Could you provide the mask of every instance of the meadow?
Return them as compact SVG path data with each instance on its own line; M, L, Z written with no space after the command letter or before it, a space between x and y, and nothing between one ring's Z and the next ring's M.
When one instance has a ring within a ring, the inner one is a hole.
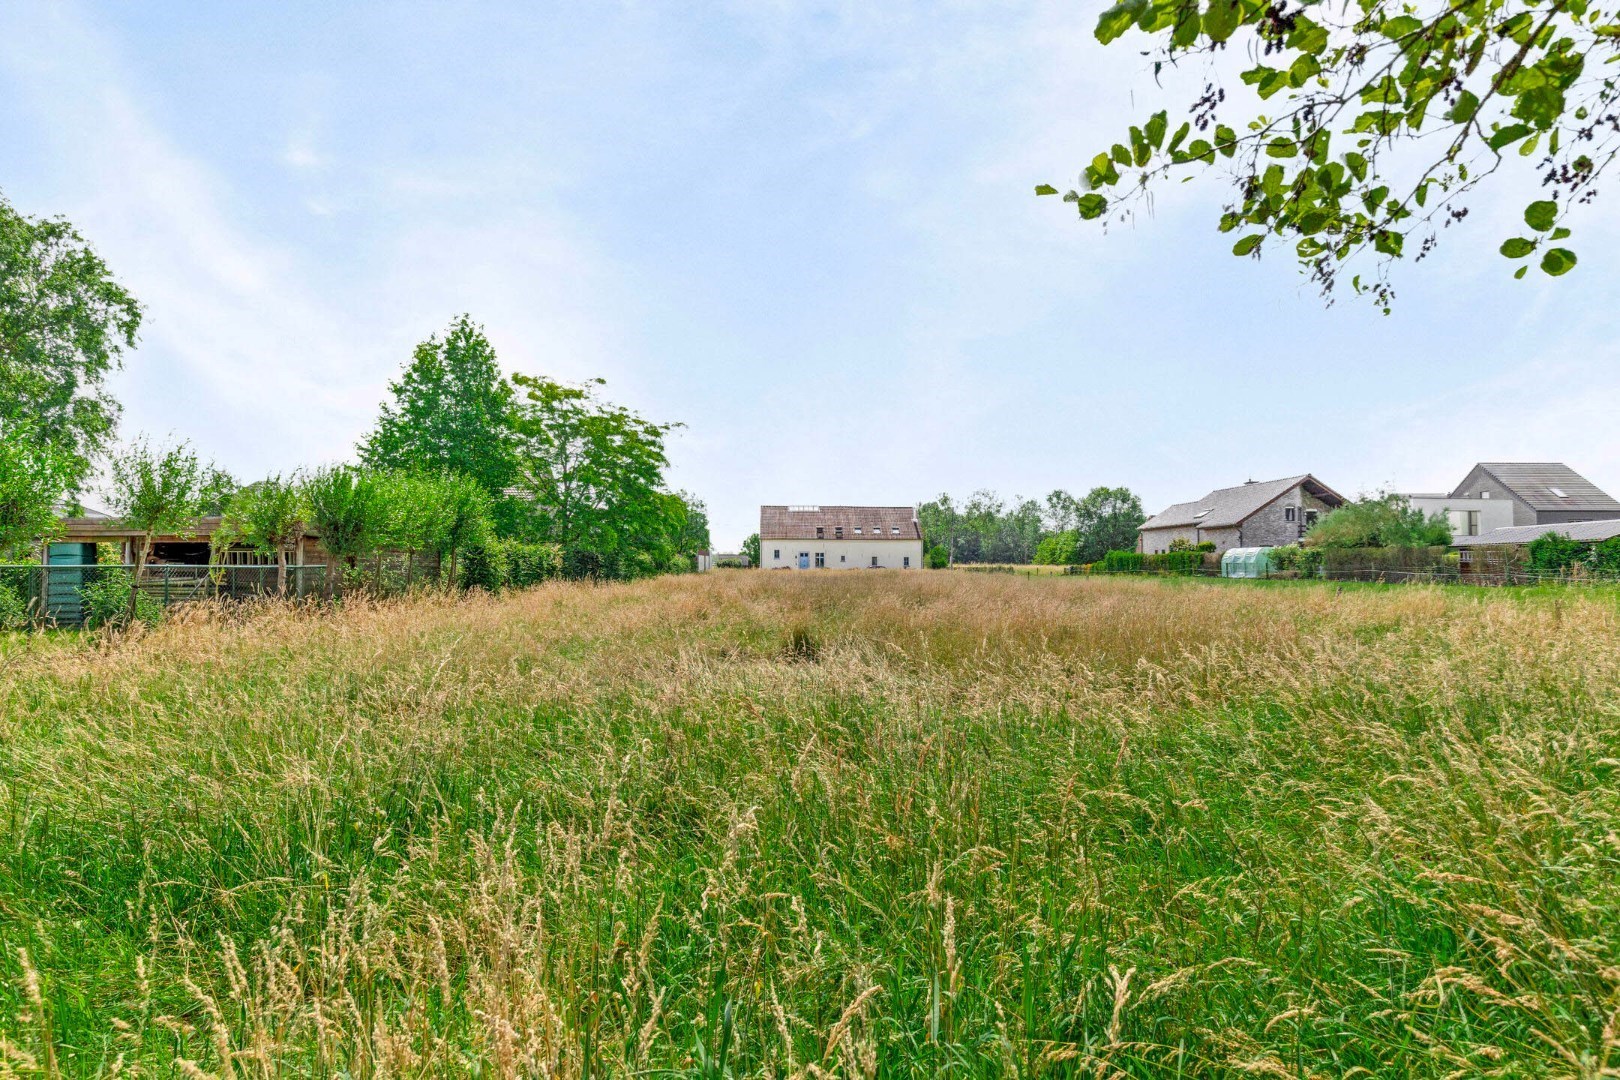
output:
M782 574L723 572L599 587L559 583L505 596L437 596L321 608L198 609L139 636L12 639L0 655L0 1076L1516 1076L1596 1077L1620 1072L1620 606L1612 593L1234 586L1193 581L943 573Z

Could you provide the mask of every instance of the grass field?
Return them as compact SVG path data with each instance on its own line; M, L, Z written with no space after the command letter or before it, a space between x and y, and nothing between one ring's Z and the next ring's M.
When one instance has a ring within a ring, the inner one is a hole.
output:
M784 575L736 572L598 588L560 585L500 598L428 598L344 609L198 614L132 641L66 637L8 644L0 682L0 1075L997 1076L1602 1076L1620 1069L1620 610L1611 594L1508 595L1434 589L1239 588L1198 582L937 574Z

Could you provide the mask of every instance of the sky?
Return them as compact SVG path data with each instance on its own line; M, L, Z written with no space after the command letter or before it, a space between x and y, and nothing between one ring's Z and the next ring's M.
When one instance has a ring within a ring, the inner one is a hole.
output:
M465 311L484 326L506 370L606 380L605 395L654 419L685 424L670 441L670 482L707 502L716 550L733 550L757 525L759 504L906 504L987 487L1009 498L1126 485L1153 511L1220 486L1309 472L1341 492L1449 490L1479 460L1559 460L1620 493L1620 231L1605 200L1575 221L1580 266L1565 278L1515 280L1495 248L1516 223L1529 181L1512 178L1474 200L1472 214L1421 264L1398 267L1392 315L1347 296L1327 306L1287 258L1235 259L1215 224L1228 190L1216 175L1161 191L1149 213L1103 230L1032 187L1071 184L1086 160L1156 108L1185 109L1203 88L1199 72L1154 81L1136 38L1103 48L1090 36L1099 3L390 4L203 5L11 1L0 7L0 190L22 213L69 217L147 308L140 343L111 385L125 407L122 434L185 440L244 480L350 458L414 345Z

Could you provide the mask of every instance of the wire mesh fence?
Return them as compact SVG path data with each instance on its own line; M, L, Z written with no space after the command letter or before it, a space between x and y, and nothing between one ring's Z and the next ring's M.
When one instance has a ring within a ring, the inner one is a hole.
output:
M10 610L13 617L33 626L79 627L92 618L97 604L115 603L120 595L126 603L135 568L132 564L33 564L29 565L0 565L0 610ZM236 600L266 596L309 597L324 595L325 565L235 565L149 564L142 568L138 585L142 603L154 603L161 608L199 600Z

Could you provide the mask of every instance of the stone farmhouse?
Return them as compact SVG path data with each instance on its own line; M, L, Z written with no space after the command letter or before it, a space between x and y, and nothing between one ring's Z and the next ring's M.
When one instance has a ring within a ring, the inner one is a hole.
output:
M767 505L760 508L760 564L763 569L920 569L923 565L923 540L915 506L807 506Z
M1219 553L1231 548L1277 546L1296 543L1319 518L1348 500L1307 473L1271 481L1252 481L1233 487L1218 489L1198 500L1174 504L1146 521L1139 529L1137 551L1147 554L1164 553L1179 539L1193 545L1211 541Z

